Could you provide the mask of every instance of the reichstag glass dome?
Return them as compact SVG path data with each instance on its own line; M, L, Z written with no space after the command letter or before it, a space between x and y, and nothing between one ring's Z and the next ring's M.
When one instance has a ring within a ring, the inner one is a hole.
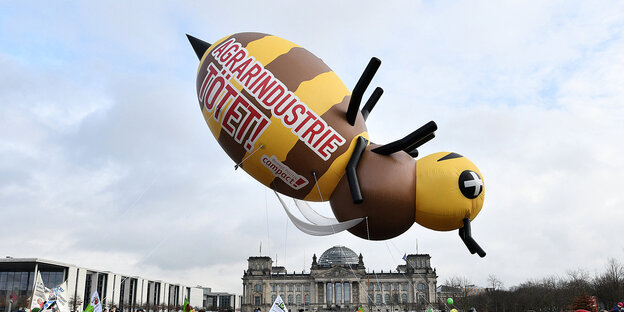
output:
M357 265L359 261L359 257L355 252L348 248L343 246L334 246L323 253L320 257L318 263L319 266L344 265L351 264Z

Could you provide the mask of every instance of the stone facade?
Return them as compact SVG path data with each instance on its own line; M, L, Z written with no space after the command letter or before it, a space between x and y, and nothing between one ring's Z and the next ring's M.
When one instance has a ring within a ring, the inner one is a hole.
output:
M410 254L405 257L405 264L400 265L393 271L370 272L365 269L362 255L358 255L348 248L336 245L324 252L317 263L317 256L313 256L309 273L288 273L284 267L274 267L271 257L249 257L248 267L243 276L243 291L241 312L253 312L257 309L268 312L276 297L280 295L290 311L355 311L359 308L373 312L424 310L436 302L436 290L437 276L435 270L431 268L429 254Z

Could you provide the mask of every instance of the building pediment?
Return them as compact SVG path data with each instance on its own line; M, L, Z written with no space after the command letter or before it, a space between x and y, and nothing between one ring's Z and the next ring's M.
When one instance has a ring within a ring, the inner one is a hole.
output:
M320 268L312 272L311 271L311 276L316 279L320 279L329 278L327 279L335 278L354 277L357 276L358 278L363 274L359 270L347 268L348 267L336 266L338 267ZM355 272L355 276L354 275Z

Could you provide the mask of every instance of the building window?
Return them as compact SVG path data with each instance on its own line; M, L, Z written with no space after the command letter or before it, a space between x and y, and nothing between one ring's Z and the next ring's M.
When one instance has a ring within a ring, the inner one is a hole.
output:
M331 304L333 300L333 283L327 283L326 286L326 302L329 304Z
M402 283L402 290L405 291L407 290L407 283Z
M348 283L344 283L344 302L348 304L349 302L350 304L350 295L351 297L350 288L350 284Z
M262 284L258 284L254 285L254 291L258 292L262 292Z
M289 284L288 286L288 290L291 291L293 291L294 287L292 284Z
M271 304L275 302L276 298L276 295L274 294L273 293L272 298Z
M41 277L44 284L47 288L53 288L61 284L63 276L63 272L62 271L58 272L45 272L41 271ZM14 278L14 273L12 272L8 272L7 283L11 283L12 285Z
M260 306L261 304L261 296L255 296L254 298L255 304L256 306Z
M85 279L85 292L83 298L90 298L90 297L92 293L91 289L92 279L92 274L87 273ZM88 299L84 300L83 301L83 309L85 309L89 303ZM123 295L123 288L124 284L122 282L121 287L121 291Z
M304 297L304 301L306 305L310 304L310 296L309 294L305 294Z
M389 291L390 289L390 283L384 283L384 290Z
M368 290L371 291L373 290L374 286L372 283L368 282Z
M284 292L284 285L282 285L284 284L280 285L279 289L280 287L280 292Z
M336 304L338 304L342 303L342 283L335 283L335 300Z
M418 296L418 300L419 304L425 304L426 300L424 299L426 299L424 295L423 294L419 294Z
M401 297L401 303L407 303L407 294L402 294Z
M310 290L310 285L309 284L305 284L304 287L304 289L306 292Z
M289 293L287 302L289 305L293 304L293 296L294 295L290 294Z
M301 291L301 284L297 284L296 287L296 291L299 292Z
M385 294L384 296L384 300L385 304L390 304L390 294Z
M420 283L417 285L417 289L421 291L427 290L426 289L426 285L422 283Z
M297 305L301 305L302 301L301 298L301 294L297 294L296 297L296 303Z
M376 297L376 304L382 304L382 296L381 294L377 294Z
M397 283L393 283L393 290L398 290L399 288L399 284Z
M230 298L230 296L220 296L218 297L219 303L219 307L221 307L226 308L231 307Z
M375 286L375 290L377 291L381 291L381 285L380 283L376 283Z
M272 291L275 292L277 291L277 286L274 284L272 284L271 287L272 287Z

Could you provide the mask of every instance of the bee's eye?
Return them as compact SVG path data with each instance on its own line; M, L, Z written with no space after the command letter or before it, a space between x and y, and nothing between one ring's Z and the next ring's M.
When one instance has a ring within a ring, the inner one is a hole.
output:
M460 189L462 193L466 198L473 199L480 195L483 190L483 183L480 176L476 172L469 170L465 170L460 174L458 184Z

